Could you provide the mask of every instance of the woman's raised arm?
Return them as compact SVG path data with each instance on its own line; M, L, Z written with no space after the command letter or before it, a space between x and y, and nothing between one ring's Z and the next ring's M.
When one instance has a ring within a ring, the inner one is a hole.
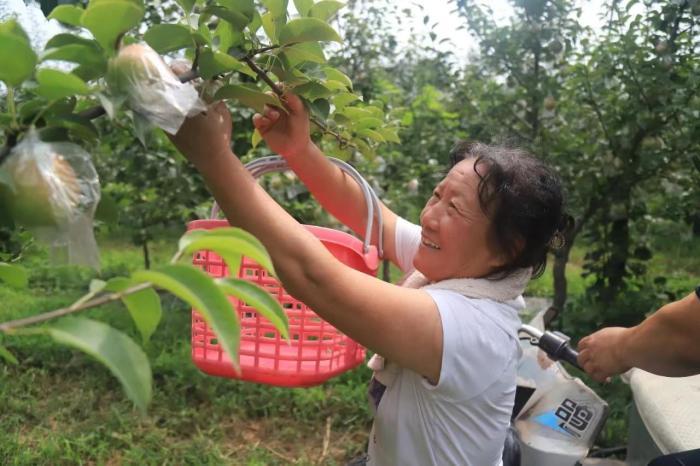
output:
M296 95L288 93L283 96L286 100L288 113L268 106L264 114L256 114L253 119L254 124L270 148L285 158L288 164L324 208L330 213L360 236L364 237L366 226L367 211L362 192L355 181L331 162L311 140L309 134L309 118L302 102ZM395 234L396 214L381 203L383 222L383 236L384 258L396 263L395 247L394 242ZM377 244L377 230L373 231L372 243Z
M257 237L266 247L272 259L277 274L288 292L314 309L320 316L363 345L391 359L403 367L411 369L435 381L439 378L442 354L442 327L437 307L430 296L422 290L406 289L387 283L343 265L322 246L321 242L298 223L266 193L231 151L229 146L231 126L230 115L222 103L209 108L207 112L188 119L172 140L178 148L200 171L206 183L232 225L241 227Z

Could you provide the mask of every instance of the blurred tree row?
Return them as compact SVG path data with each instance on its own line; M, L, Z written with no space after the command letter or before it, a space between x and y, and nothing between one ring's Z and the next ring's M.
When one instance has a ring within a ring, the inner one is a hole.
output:
M485 3L472 0L451 0L454 15L459 15L474 44L452 43L448 53L437 33L441 29L429 11L388 0L349 0L333 22L344 37L344 45L327 48L329 64L347 74L366 103L401 121L400 142L383 145L373 154L356 155L352 160L367 176L382 196L396 211L415 220L436 181L445 173L449 149L459 138L524 146L553 165L564 179L575 224L567 233L567 245L553 253L554 306L563 312L567 299L566 266L573 245L580 245L586 252L584 268L588 278L587 304L601 310L587 313L587 324L592 327L607 323L631 324L653 307L666 289L664 277L650 277L646 266L654 251L654 224L665 218L687 226L687 231L700 235L700 108L698 60L700 0L612 1L603 7L600 27L593 31L581 25L582 2L569 0L511 0L513 15L501 21ZM147 245L156 230L203 215L210 199L194 171L176 156L165 138L154 137L143 147L125 127L110 123L97 160L106 199L102 208L107 228L127 228L136 243L143 245L148 264ZM272 176L264 183L303 222L324 222L319 209L310 205L308 195L285 177ZM251 149L250 111L236 113L236 152L250 158L266 153L264 146ZM148 6L148 25L171 19L176 5L167 1ZM6 228L0 231L0 252L19 254L21 241ZM611 314L604 309L629 309Z
M578 243L586 252L584 266L589 286L585 299L586 312L572 318L585 327L634 323L664 299L673 299L676 291L667 287L665 277L649 275L648 266L654 247L655 224L661 221L677 222L679 230L698 235L700 204L700 107L697 48L700 0L609 2L601 13L600 27L593 31L581 24L582 3L568 0L511 0L514 13L508 20L500 20L484 2L452 0L453 13L461 16L477 47L463 66L468 44L453 44L454 54L439 46L429 13L393 3L356 0L339 22L348 43L335 62L352 77L367 99L381 100L402 118L401 143L383 149L372 163L375 182L391 205L414 220L445 165L451 144L463 138L525 147L555 166L567 186L569 209L575 220L567 235L566 245L553 253L554 307L563 312L568 297L565 270L572 247ZM411 37L407 45L397 46L400 28L403 36ZM413 25L422 21L425 27L418 31Z

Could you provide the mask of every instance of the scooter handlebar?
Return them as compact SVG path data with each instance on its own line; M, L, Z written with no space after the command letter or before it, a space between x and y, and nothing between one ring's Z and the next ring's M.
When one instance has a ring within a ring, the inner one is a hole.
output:
M539 339L538 346L552 359L556 361L563 360L577 368L582 369L578 363L578 352L572 348L569 342L569 338L554 332L545 331Z

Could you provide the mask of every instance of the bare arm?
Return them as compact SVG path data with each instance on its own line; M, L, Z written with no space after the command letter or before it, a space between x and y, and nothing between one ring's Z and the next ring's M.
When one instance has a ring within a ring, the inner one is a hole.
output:
M284 113L277 109L267 108L264 115L256 114L252 120L270 148L284 157L291 168L325 209L361 237L365 235L367 210L361 190L355 181L327 159L318 147L310 140L308 115L301 101L297 96L289 93L285 95L289 113ZM396 215L382 203L384 257L396 263L394 239L396 219ZM373 244L377 244L377 230L374 229L371 240Z
M603 329L590 335L579 342L579 361L583 368L597 380L602 380L635 367L660 375L677 377L693 375L700 373L700 300L694 292L682 299L665 305L637 326L630 328L611 327Z
M319 241L289 215L260 187L241 163L229 149L230 134L230 118L224 105L220 104L204 114L188 119L173 140L182 153L191 160L198 169L232 225L238 226L252 233L264 244L271 256L278 276L288 291L314 309L319 315L363 345L434 381L439 380L442 354L442 326L437 308L431 297L423 291L403 288L389 284L345 266L333 257Z

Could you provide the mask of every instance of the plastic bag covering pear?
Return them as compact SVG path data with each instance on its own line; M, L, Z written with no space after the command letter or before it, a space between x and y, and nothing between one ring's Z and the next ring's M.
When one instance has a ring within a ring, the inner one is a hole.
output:
M7 202L14 221L31 230L38 239L48 244L53 259L57 262L65 262L99 268L99 258L93 230L93 218L100 196L99 180L89 154L78 145L68 142L58 142L46 143L40 140L36 132L31 129L19 144L14 147L5 163L0 168L0 179L5 180L3 202Z
M175 134L187 116L192 116L206 109L193 85L186 83L181 83L157 52L145 44L132 44L122 48L117 56L110 61L106 78L110 93L115 100L126 99L131 110L146 118L149 122L171 134Z

